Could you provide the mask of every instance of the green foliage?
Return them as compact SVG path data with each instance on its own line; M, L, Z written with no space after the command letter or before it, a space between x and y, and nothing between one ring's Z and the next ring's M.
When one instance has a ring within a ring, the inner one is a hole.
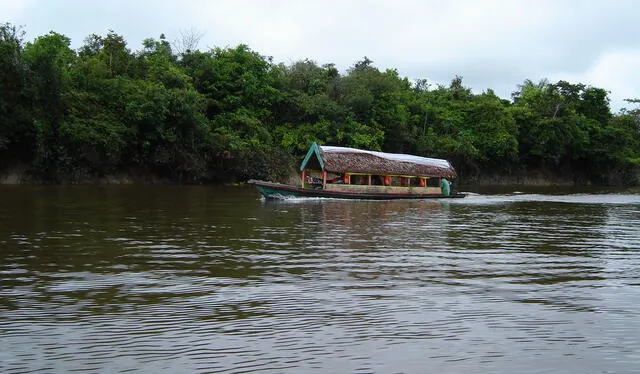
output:
M35 134L35 162L39 170L45 178L54 182L59 181L59 170L63 173L72 168L61 140L59 128L64 120L69 108L68 97L71 87L71 76L69 68L75 57L75 52L70 49L70 38L51 31L48 35L38 37L33 43L27 43L23 51L23 57L26 64L29 78L25 86L25 92L31 100Z
M110 77L127 74L133 61L133 57L130 52L126 47L126 43L122 36L118 35L110 30L107 35L103 37L93 34L86 38L84 46L79 51L79 56L86 59L90 58L94 58L102 64Z
M76 54L66 36L52 32L24 45L22 29L2 23L0 35L0 168L19 161L31 164L33 173L48 182L69 182L116 173L136 172L188 183L234 181L252 178L284 180L312 142L450 159L465 179L488 173L501 175L524 170L553 167L600 183L625 182L640 162L640 109L631 109L612 115L606 90L578 83L525 80L510 101L498 98L492 90L477 94L463 84L463 78L455 75L448 86L435 85L422 78L412 84L394 69L380 70L365 56L343 74L332 64L319 65L309 59L281 65L243 45L200 51L189 48L177 55L164 37L144 39L141 51L130 52L123 37L110 30L105 36L90 35ZM637 105L638 99L629 99L630 104Z
M6 160L10 158L29 158L28 152L29 144L33 142L33 128L31 124L31 118L29 98L25 94L27 74L25 64L22 57L23 46L22 41L24 34L22 30L9 24L0 24L0 160Z

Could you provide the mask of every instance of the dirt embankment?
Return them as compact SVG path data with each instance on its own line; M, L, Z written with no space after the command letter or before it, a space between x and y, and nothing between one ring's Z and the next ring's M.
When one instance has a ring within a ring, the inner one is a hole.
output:
M547 169L538 169L518 172L510 174L495 174L459 175L458 183L468 185L495 186L505 185L542 186L636 186L640 185L640 166L632 170L628 169L613 170L603 175L596 177L578 173L568 170L562 171L558 171Z
M59 184L107 185L122 184L170 184L175 182L168 179L133 171L95 177L89 177L76 179L72 180L63 178L59 182ZM33 175L27 166L20 165L9 168L0 171L0 185L35 184L51 184Z
M580 182L574 178L550 175L535 174L531 175L482 175L470 178L461 177L459 181L462 183L469 185L484 185L488 186L495 185L512 185L535 186L564 186L585 185L589 185L592 183L585 181Z
M4 170L0 170L0 184L20 184L25 183L26 179L26 175L28 168L22 165L20 165Z
M629 174L621 175L614 174L603 177L601 181L595 181L576 175L568 173L564 174L555 173L548 170L536 170L505 175L493 174L465 175L461 174L455 182L459 185L498 186L533 186L537 187L552 186L566 186L615 185L621 186L640 185L640 166ZM60 181L61 184L94 184L98 185L119 184L179 184L179 182L135 171L128 171L100 177L81 178L76 180ZM33 176L26 165L17 165L0 171L0 184L47 184ZM292 171L288 179L282 182L296 185L301 183L299 173Z

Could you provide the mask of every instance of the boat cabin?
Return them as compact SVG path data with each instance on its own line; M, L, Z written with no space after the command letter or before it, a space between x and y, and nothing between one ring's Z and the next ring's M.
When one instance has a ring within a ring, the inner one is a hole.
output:
M402 154L387 153L334 146L320 146L314 142L308 151L300 166L301 180L302 187L337 192L371 194L384 194L449 195L449 180L456 178L456 172L449 162L445 160Z

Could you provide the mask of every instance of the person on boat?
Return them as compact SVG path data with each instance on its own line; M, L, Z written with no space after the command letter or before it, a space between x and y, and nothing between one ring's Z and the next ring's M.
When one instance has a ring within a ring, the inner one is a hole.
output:
M443 196L449 196L451 191L451 184L445 177L441 178L441 192Z

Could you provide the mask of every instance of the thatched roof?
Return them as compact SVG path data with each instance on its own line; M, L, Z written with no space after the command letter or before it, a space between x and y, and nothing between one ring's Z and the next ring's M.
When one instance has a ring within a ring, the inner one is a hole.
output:
M456 172L449 162L445 160L402 154L396 154L362 150L352 148L328 146L318 146L314 143L301 167L302 169L314 154L320 157L319 163L322 169L328 172L339 173L357 173L381 175L391 175L445 177L452 179L456 177Z

